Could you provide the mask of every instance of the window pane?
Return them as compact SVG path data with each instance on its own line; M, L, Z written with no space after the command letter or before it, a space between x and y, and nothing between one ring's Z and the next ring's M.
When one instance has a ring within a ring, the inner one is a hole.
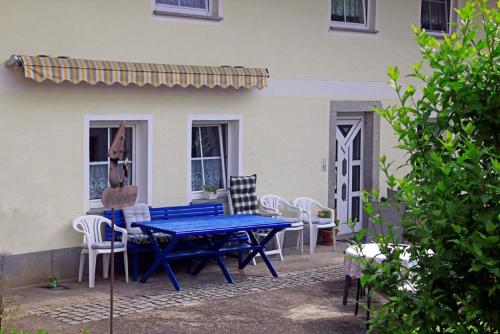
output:
M201 157L201 147L199 133L199 127L193 127L192 130L192 145L191 152L192 150L191 156L194 157Z
M360 170L360 166L353 166L352 169L352 191L359 191L360 189L360 183L361 179Z
M203 157L216 157L220 156L220 148L219 127L201 127L201 140L203 153Z
M179 0L156 0L156 4L168 5L177 6L179 5Z
M100 165L90 165L89 191L89 195L91 200L97 199L101 198L102 191L107 187L108 183L108 163Z
M430 30L430 17L429 2L424 0L422 1L421 10L421 27L425 29Z
M344 0L331 0L331 19L332 21L336 21L345 22L344 15Z
M345 8L346 22L364 24L365 22L364 16L363 1L365 0L346 0L345 3Z
M131 160L133 155L132 148L133 139L132 134L132 128L130 127L126 127L125 142L124 149L125 147L126 156ZM112 142L118 130L118 128L111 128L111 133L110 142Z
M445 5L444 1L442 2L431 2L430 11L430 25L432 30L441 31L445 31L447 30L446 26L446 12Z
M108 143L108 128L90 128L89 133L89 158L90 162L103 161L107 161Z
M190 163L192 164L191 169L192 174L191 178L192 182L192 191L199 191L203 190L202 166L201 161L199 160L194 160Z
M220 159L210 159L203 161L204 169L205 185L210 186L214 186L219 189L223 189L224 187L222 175L222 168Z
M180 5L184 7L194 8L199 9L208 9L207 6L207 1L205 0L180 0Z

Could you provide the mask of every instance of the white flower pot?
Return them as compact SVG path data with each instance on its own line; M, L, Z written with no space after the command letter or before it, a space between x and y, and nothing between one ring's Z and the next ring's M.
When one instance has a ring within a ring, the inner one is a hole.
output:
M217 199L217 195L216 193L204 191L204 198L206 199L213 200Z

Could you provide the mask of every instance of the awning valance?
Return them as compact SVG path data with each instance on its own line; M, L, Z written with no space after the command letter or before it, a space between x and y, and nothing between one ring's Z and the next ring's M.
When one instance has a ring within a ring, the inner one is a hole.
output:
M185 65L176 65L106 61L75 59L64 57L36 56L12 56L6 64L12 66L16 65L23 69L25 77L40 82L48 80L58 83L66 81L77 84L83 81L93 85L102 82L108 85L118 83L124 86L131 84L142 86L149 84L155 87L163 85L170 87L179 86L184 87L193 86L197 88L205 86L210 88L217 87L250 88L255 87L259 89L266 87L269 75L267 69L261 68L195 66Z

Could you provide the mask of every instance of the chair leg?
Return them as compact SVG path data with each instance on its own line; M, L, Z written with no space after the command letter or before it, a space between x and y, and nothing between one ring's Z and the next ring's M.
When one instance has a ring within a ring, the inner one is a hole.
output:
M109 272L110 254L103 254L103 278L107 279L108 277Z
M345 275L344 293L343 296L343 305L346 305L347 303L348 293L350 282L351 279L349 275Z
M313 224L310 224L310 255L312 255L314 254L317 241L318 231L318 227Z
M280 231L282 232L278 232L275 236L276 243L276 247L279 252L278 254L280 258L280 261L283 262L282 247L282 241L284 237L284 231Z
M78 282L81 283L83 279L83 270L85 259L85 253L82 251L80 255L79 271Z
M89 252L89 286L90 288L94 288L95 284L95 275L96 263L97 253L93 252Z
M361 288L361 281L362 280L358 279L357 289L356 296L356 300L354 316L358 314L359 303Z
M125 251L123 252L124 256L124 265L125 273L126 283L129 283L129 279L128 264L128 256L127 251Z
M303 255L304 251L304 231L302 228L300 231L300 241L301 245L300 254Z

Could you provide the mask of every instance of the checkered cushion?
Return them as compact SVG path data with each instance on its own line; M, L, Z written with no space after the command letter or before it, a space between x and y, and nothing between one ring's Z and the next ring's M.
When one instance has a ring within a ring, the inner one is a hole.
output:
M249 176L231 176L230 179L230 189L229 187L234 213L235 214L258 214L258 202L256 192L256 183L257 175L256 174Z
M129 235L128 238L128 242L134 243L137 244L149 244L150 242L149 237L145 234L140 233L142 234ZM156 237L157 242L161 243L168 242L170 238L171 237L167 234L161 233L154 233L155 239Z

